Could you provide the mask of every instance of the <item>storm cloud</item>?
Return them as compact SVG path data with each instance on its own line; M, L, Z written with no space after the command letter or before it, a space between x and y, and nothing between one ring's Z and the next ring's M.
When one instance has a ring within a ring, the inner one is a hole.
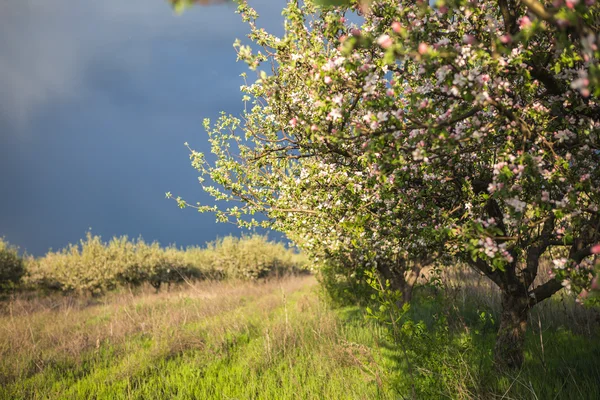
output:
M234 39L244 37L248 30L231 6L198 7L176 17L164 0L151 0L87 2L31 0L9 0L0 3L0 228L0 235L30 252L39 254L51 247L57 248L80 239L88 228L104 237L125 234L168 243L199 244L235 230L231 225L215 224L214 217L177 209L173 203L164 199L164 192L170 191L195 201L206 200L197 183L197 173L190 166L184 141L201 150L207 148L206 137L201 126L204 117L216 117L221 109L238 115L242 109L239 90L244 65L235 62ZM282 30L281 9L285 2L253 1L261 16L261 25L279 34Z

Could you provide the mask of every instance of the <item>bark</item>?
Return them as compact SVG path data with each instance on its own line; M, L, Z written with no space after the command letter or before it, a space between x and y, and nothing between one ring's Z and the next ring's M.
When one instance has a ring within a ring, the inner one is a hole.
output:
M499 328L495 348L495 361L498 368L505 368L516 369L522 366L524 359L524 351L525 335L527 327L529 306L529 300L526 292L520 291L520 293L502 292L502 310Z

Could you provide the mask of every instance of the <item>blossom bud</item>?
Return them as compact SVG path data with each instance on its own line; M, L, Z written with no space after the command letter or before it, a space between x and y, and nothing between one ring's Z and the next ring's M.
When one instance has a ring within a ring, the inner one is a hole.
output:
M519 25L522 30L531 26L531 21L529 17L527 16L523 16L523 17L519 19Z

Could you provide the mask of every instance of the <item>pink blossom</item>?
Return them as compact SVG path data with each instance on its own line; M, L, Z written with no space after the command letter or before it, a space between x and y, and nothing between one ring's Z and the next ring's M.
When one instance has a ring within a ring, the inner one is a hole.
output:
M519 19L519 25L522 30L531 26L531 21L529 17L527 16L523 16L523 17Z
M388 35L386 34L382 34L377 40L377 42L382 48L387 49L392 46L393 42L392 38Z
M394 21L391 26L393 31L397 33L401 33L400 32L402 28L402 26L399 21Z
M330 84L333 82L332 78L328 76L325 76L324 78L324 82L329 85Z
M504 44L507 44L511 42L512 40L512 39L511 35L507 34L504 35L500 37L500 41Z
M418 50L419 54L423 55L427 53L429 50L429 46L427 43L423 42L421 42L418 47Z
M475 36L466 34L466 35L463 36L463 42L469 45L471 45L476 42Z
M600 243L599 243L595 245L590 249L592 250L590 250L592 254L600 254Z
M292 127L296 127L297 125L297 118L293 117L295 118L292 118L289 122L289 123Z
M566 0L566 4L567 8L572 9L576 8L575 7L579 2L579 0Z

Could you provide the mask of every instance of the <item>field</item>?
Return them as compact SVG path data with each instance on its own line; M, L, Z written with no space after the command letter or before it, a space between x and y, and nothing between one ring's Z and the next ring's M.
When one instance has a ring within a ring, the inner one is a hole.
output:
M149 287L134 292L123 290L98 298L51 296L31 298L17 297L0 305L0 399L296 399L501 398L508 399L600 399L600 345L594 312L569 303L568 299L558 300L532 313L525 368L513 375L498 376L491 366L491 352L495 335L494 296L481 287L455 289L444 293L448 301L440 302L441 293L423 289L405 319L425 322L429 327L426 334L407 333L395 338L383 324L366 318L362 307L333 307L322 293L314 277L307 276L264 282L200 282L157 293Z

